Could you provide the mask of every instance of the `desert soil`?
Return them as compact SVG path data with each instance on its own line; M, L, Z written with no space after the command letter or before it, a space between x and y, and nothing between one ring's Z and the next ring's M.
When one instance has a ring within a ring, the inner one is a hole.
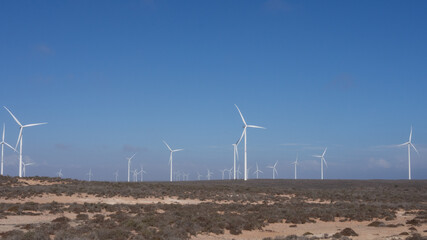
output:
M325 234L332 235L346 228L350 228L360 235L351 239L367 240L380 239L390 239L394 237L399 237L399 233L406 232L411 233L410 226L405 224L407 220L413 219L416 215L404 215L404 211L398 211L396 220L387 221L379 219L387 224L403 224L403 226L393 228L387 227L369 227L368 225L371 221L358 222L354 221L341 222L337 218L335 222L326 222L318 221L315 223L309 223L301 224L291 227L294 224L284 223L278 223L270 224L261 230L248 231L244 231L239 235L233 235L227 232L221 235L209 234L202 234L192 237L193 240L198 239L214 240L223 239L260 239L268 237L295 235L301 236L305 233L310 232L314 236L321 237ZM156 203L171 204L198 204L206 201L194 199L178 199L174 197L154 198L146 198L138 199L130 197L120 197L104 198L86 194L78 194L71 196L60 196L49 194L50 195L37 196L20 199L8 199L0 198L0 203L23 203L27 202L44 203L49 203L53 201L60 203L95 203L118 204L152 204ZM71 213L55 214L50 214L46 212L36 216L23 215L21 216L7 216L7 219L0 219L0 232L11 231L9 230L18 229L18 225L33 224L49 222L56 218L63 216L74 219L76 214ZM418 232L422 235L426 235L427 227L427 223L416 227Z

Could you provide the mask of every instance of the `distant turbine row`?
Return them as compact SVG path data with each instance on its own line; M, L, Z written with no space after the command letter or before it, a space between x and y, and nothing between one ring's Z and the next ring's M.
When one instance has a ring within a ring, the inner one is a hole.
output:
M23 128L41 125L48 123L36 123L23 125L8 108L4 107L19 126L19 133L15 149L5 141L5 126L3 123L3 130L1 142L1 153L0 174L3 175L4 169L4 147L5 145L16 152L19 145L19 177L26 176L26 166L32 165L35 163L24 163L22 158L23 156ZM223 180L227 170L230 178L233 170L233 179L239 179L240 172L237 163L239 157L238 146L244 138L244 178L245 182L248 178L247 145L247 128L252 128L267 129L263 127L254 125L248 125L245 120L242 113L236 104L234 104L243 122L243 130L239 139L233 145L234 150L233 155L233 165L232 169L227 169L221 170ZM411 180L411 147L419 154L412 142L412 125L411 127L408 141L396 146L407 146L408 150L408 179ZM170 152L169 162L170 168L170 181L173 182L173 153L184 150L182 149L177 149L173 150L164 140L163 142ZM327 167L327 163L325 159L327 149L326 147L321 155L314 155L312 156L320 159L321 175L321 179L324 180L323 164ZM145 172L141 164L141 169L139 172L136 168L133 173L134 181L137 181L137 176L141 173L141 182L143 179L143 175ZM131 168L131 162L136 153L127 159L128 161L128 182L130 182ZM272 166L266 166L272 169L273 179L275 179L277 174L277 170L276 168L278 161ZM290 163L294 165L294 178L297 178L298 155L294 163ZM258 169L258 164L256 164L256 170L254 173L257 179L262 171ZM210 180L213 173L208 168L207 179ZM92 171L91 169L87 174L90 182L93 175L92 176ZM58 177L62 177L62 169L57 173ZM114 174L117 182L118 175L118 171ZM183 178L188 177L188 175L183 174ZM198 172L198 180L201 176Z

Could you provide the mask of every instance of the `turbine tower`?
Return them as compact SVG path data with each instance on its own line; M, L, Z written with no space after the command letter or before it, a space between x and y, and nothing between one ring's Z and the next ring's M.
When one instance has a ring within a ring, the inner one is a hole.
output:
M255 128L264 129L266 128L254 125L248 125L245 120L240 110L236 104L235 105L240 115L244 125L243 124L244 131L243 129L244 139L244 177L245 182L248 178L247 159L247 128Z
M211 176L213 175L213 172L210 172L209 168L207 171L207 180L211 180Z
M14 119L19 126L20 127L20 131L18 137L17 143L16 144L15 149L17 148L18 144L20 144L19 163L19 177L22 177L22 168L23 164L22 159L22 145L23 133L23 129L27 127L37 126L40 125L47 124L47 122L43 123L39 123L22 125L18 120L12 113L8 108L4 107L10 114Z
M243 129L242 134L238 141L234 144L232 144L234 149L234 168L233 166L234 172L234 180L236 180L236 159L238 162L239 157L238 152L238 146L242 139L245 132L245 129L244 131Z
M136 154L135 152L130 158L126 158L128 161L128 182L130 182L130 171L131 161Z
M256 162L256 171L253 173L256 174L256 178L259 179L259 173L263 173L260 169L259 171L258 165Z
M10 148L16 152L16 150L10 145L6 142L5 141L5 124L3 124L3 130L2 139L0 143L1 145L1 174L3 177L4 167L4 145L8 146Z
M294 166L294 179L297 179L297 171L298 159L298 155L297 153L296 161L290 164L293 164Z
M116 183L118 180L118 170L114 173L115 179Z
M172 156L174 152L182 151L184 149L178 149L172 150L168 144L164 141L163 141L165 145L166 145L170 152L170 157L169 161L170 167L170 182L174 181L173 180L173 156Z
M315 157L320 158L321 170L321 177L322 181L324 179L323 174L323 162L327 168L327 163L324 157L327 150L327 149L326 147L322 155L313 155L313 157Z
M145 172L143 166L141 163L141 168L140 172L141 176L141 182L143 182L143 175L146 174L146 170Z
M417 153L418 154L419 154L417 150L413 144L412 143L412 125L411 128L409 137L409 141L399 145L397 146L406 146L407 144L408 152L408 179L411 180L411 167L410 154L411 146Z
M90 170L86 175L88 175L88 179L90 183L91 180L92 175L93 176L91 169Z
M273 179L275 179L275 176L278 175L276 168L278 161L276 161L276 163L272 166L267 166L267 168L271 168L273 171L272 170L273 174Z

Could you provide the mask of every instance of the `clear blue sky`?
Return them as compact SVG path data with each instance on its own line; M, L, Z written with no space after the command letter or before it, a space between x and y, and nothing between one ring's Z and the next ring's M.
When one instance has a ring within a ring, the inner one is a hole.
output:
M47 121L48 125L24 129L24 156L38 164L28 168L28 174L53 176L61 167L65 177L83 178L91 167L97 180L111 180L117 168L121 180L126 179L126 157L137 151L133 166L145 165L147 180L168 180L169 154L161 139L166 140L172 147L186 149L174 155L175 169L188 172L194 180L197 171L206 174L207 167L215 171L214 178L220 177L219 169L232 166L233 154L232 144L240 137L242 124L234 104L238 105L249 123L264 126L268 130L248 129L248 155L249 167L258 162L264 172L263 177L271 177L271 170L264 167L278 161L279 178L293 178L292 162L298 151L300 158L299 176L303 178L320 178L320 164L312 155L321 153L323 147L328 147L325 178L374 178L407 179L407 149L388 147L408 140L410 125L414 127L413 141L421 155L412 154L413 178L427 178L427 114L426 110L427 74L427 1L286 1L276 0L254 1L0 1L0 104L9 107L23 124ZM0 121L6 123L6 140L16 145L18 126L3 108L0 112ZM7 150L5 174L17 175L17 155Z

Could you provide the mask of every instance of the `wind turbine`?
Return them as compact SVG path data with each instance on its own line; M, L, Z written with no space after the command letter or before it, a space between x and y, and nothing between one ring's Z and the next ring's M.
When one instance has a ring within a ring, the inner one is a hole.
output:
M222 169L224 170L219 170L222 174L222 180L224 180L225 172L226 171L229 169Z
M239 113L244 124L243 127L244 128L242 136L243 136L244 133L244 141L245 139L244 148L244 178L245 182L248 178L247 159L247 128L255 128L264 129L266 128L254 125L248 125L245 120L241 112L236 104L235 105Z
M276 161L276 163L272 166L267 166L267 168L272 168L273 172L273 179L275 179L275 176L278 175L276 168L278 161Z
M188 181L189 179L189 175L191 174L187 173L182 173L183 177L183 181Z
M118 180L118 170L114 173L115 179L116 183Z
M206 178L207 176L207 180L211 180L210 179L213 174L213 172L210 172L209 168L207 171L208 172Z
M326 167L327 167L327 163L324 157L327 150L327 149L326 147L322 155L313 155L313 157L315 157L320 158L321 164L321 177L322 181L324 179L323 176L323 164L324 162Z
M34 163L33 162L29 162L27 163L23 163L23 177L26 177L26 166L34 165Z
M237 172L236 170L237 175L237 179L241 178L240 177L241 172L240 169L240 164L237 168Z
M258 165L256 162L256 171L253 173L256 174L256 178L259 179L259 173L263 173L260 169L259 171Z
M173 180L172 176L173 170L173 158L172 156L174 152L182 151L184 149L178 149L172 150L168 144L164 141L163 141L165 145L166 145L170 152L170 158L169 162L170 166L170 182L174 181Z
M294 166L294 179L297 179L297 171L298 159L298 155L297 153L296 161L290 164L293 164Z
M43 123L39 123L22 125L19 121L12 113L9 109L4 106L4 107L10 114L14 119L19 126L20 127L20 131L18 137L17 144L16 142L15 150L17 147L19 143L20 145L19 164L19 177L22 177L22 145L23 133L23 129L27 127L37 126L40 125L47 124L47 122Z
M135 152L130 158L126 158L128 161L128 182L130 182L130 171L131 161L136 154Z
M143 182L143 176L146 172L145 170L144 172L143 165L141 165L141 171L140 169L141 178L141 182Z
M135 182L137 182L138 178L139 171L138 173L137 169L134 169L133 174L134 183Z
M60 178L62 178L63 174L62 173L62 169L60 169L59 172L56 173L56 175Z
M197 177L200 182L202 176L198 171L197 173L198 177Z
M86 175L88 175L88 179L90 183L91 180L92 175L93 176L91 169L90 170Z
M231 180L232 175L233 167L229 169L228 168L229 176L229 180Z
M399 145L397 146L403 146L407 145L408 149L408 179L411 180L411 167L410 154L411 146L417 153L418 154L419 154L417 150L413 144L412 143L412 125L411 128L409 137L409 141Z
M0 143L1 145L1 175L3 175L4 157L4 145L8 146L10 148L16 152L16 150L10 145L6 142L5 141L5 124L3 124L3 130L2 139Z

